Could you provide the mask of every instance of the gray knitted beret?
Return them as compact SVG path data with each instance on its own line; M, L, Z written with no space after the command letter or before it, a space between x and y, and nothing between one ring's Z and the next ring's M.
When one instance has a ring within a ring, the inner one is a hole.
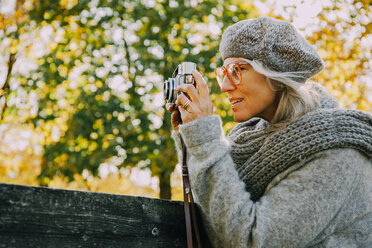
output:
M309 42L298 33L296 29L291 23L267 17L260 17L260 18L244 20L237 23L227 28L223 34L220 46L220 52L223 58L234 57L244 58L250 60L255 60L260 62L269 69L279 72L293 72L294 76L290 78L297 82L302 83L313 76L320 72L324 67L323 61L319 55Z

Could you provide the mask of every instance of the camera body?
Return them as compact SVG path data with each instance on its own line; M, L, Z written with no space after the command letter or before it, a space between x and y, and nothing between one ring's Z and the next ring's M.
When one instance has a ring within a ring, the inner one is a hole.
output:
M193 84L195 87L195 82L191 72L195 69L196 69L196 64L192 62L184 62L179 65L178 66L173 73L171 78L167 78L169 79L164 81L164 98L167 103L175 103L175 102L177 98L178 94L183 93L176 90L177 87L183 84Z

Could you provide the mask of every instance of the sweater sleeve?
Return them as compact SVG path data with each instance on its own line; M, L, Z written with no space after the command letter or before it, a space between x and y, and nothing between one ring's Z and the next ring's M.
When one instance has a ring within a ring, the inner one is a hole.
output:
M188 153L188 164L191 184L202 214L204 225L211 241L215 247L303 247L310 243L333 219L349 196L356 174L351 168L352 163L346 162L350 160L338 154L330 155L326 153L320 153L299 169L290 174L267 192L258 202L252 202L244 184L240 179L229 154L230 148L228 140L224 137L220 117L215 115L195 120L180 126L180 132L174 133L173 137L179 140L180 136L184 139ZM179 141L175 141L179 151Z

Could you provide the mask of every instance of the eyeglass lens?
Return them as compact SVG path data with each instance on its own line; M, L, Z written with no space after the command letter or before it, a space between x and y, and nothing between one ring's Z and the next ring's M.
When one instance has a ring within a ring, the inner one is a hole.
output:
M227 69L228 73L228 74L230 78L233 82L234 84L238 84L240 81L240 76L241 78L239 66L236 64L230 64Z
M217 68L216 71L217 80L220 86L221 86L224 79L226 75L227 75L230 80L235 84L239 84L241 80L241 72L238 64L233 63L226 66L226 68L222 67L221 68Z

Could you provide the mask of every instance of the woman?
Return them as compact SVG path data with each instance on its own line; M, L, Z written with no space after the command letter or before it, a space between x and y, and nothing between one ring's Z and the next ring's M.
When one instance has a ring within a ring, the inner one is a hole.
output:
M216 70L217 79L222 92L226 93L232 105L235 120L239 122L225 138L219 116L213 115L213 105L209 96L208 88L200 73L193 71L199 92L191 85L181 85L178 90L187 93L189 98L181 94L177 98L178 110L172 112L173 135L181 162L180 138L184 139L187 149L189 174L195 199L200 209L204 224L210 240L214 247L372 247L372 117L360 111L338 109L336 101L318 84L306 81L323 69L323 62L317 53L307 41L300 36L292 24L266 17L238 22L227 29L222 36L220 51L225 64ZM183 125L178 125L179 114ZM167 105L168 110L173 110L172 106Z

